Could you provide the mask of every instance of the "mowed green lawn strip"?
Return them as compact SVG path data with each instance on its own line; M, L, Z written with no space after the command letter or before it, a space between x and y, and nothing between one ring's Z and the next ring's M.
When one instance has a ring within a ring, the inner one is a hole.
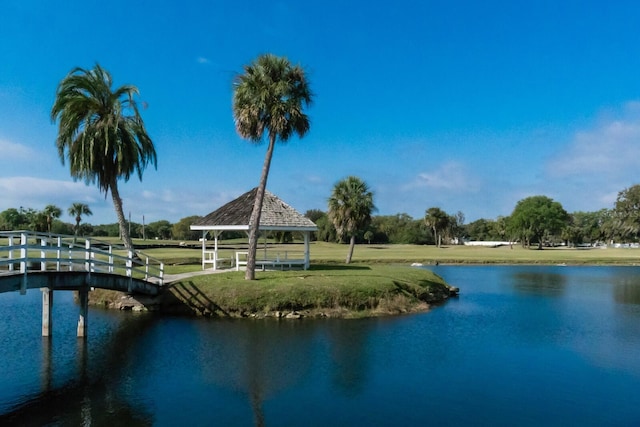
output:
M444 263L509 264L513 263L552 264L564 263L571 264L633 264L640 261L640 249L594 248L545 248L541 250L524 248L519 245L494 247L479 247L459 245L446 246L439 248L432 245L373 245L363 244L356 246L353 262L374 263L419 263L428 264L437 262ZM311 247L311 261L322 262L342 261L346 252L346 245L342 245L320 242L314 242Z
M432 264L436 262L443 264L566 264L586 265L609 264L634 265L640 262L640 249L605 248L546 248L542 250L523 248L519 245L492 248L457 245L439 248L429 245L373 245L361 244L356 246L352 262L359 265L386 264L400 264L409 265L413 263ZM165 262L167 274L175 274L200 269L201 249L191 248L149 248L144 252ZM348 245L320 242L313 242L310 249L312 265L343 264ZM302 245L279 245L269 244L268 253L300 252ZM226 258L234 258L237 246L228 249L221 243L220 256Z

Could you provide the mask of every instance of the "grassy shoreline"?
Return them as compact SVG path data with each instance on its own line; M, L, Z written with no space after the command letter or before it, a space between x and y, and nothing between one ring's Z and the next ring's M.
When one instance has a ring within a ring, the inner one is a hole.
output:
M245 281L243 272L230 272L192 277L172 284L160 298L131 298L116 292L97 289L90 294L90 302L94 305L120 309L140 309L143 305L149 310L165 313L214 317L249 317L253 318L280 317L296 318L305 317L334 317L351 318L401 314L427 310L431 305L443 302L454 293L454 288L431 271L403 266L381 265L367 266L316 266L306 271L275 271L259 272L255 281Z

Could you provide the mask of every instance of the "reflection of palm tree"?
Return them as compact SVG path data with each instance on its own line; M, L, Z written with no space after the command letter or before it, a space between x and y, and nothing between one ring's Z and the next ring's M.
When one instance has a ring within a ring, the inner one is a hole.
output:
M123 178L126 183L134 172L142 179L142 172L149 163L156 165L156 154L154 146L146 130L134 98L138 93L136 86L124 85L112 91L112 79L110 74L98 65L90 70L75 68L59 84L51 114L52 120L60 122L56 143L60 158L64 162L66 156L69 160L71 176L75 179L81 179L88 183L97 183L100 190L105 193L111 192L122 238L126 247L133 247L123 211L122 202L118 189L118 180Z
M203 375L223 387L240 390L246 394L252 407L255 425L260 426L265 425L263 402L278 391L290 388L303 378L310 369L313 358L313 337L318 323L310 322L273 322L266 320L259 322L218 322L201 327L200 348L201 367L206 370ZM290 348L295 349L296 357L290 359L284 350Z
M257 427L261 427L265 425L264 419L263 402L265 395L265 386L268 381L268 379L264 377L264 369L261 367L264 361L260 360L261 355L256 351L259 351L261 346L255 346L255 340L251 340L248 345L257 347L253 350L249 350L248 357L247 371L248 375L246 381L249 387L248 391L254 416L254 422Z
M350 395L355 395L364 389L366 381L369 365L367 351L367 339L370 328L371 322L367 320L355 320L347 322L341 321L332 322L327 328L329 332L332 351L332 358L335 368L333 375L334 383Z
M303 138L310 126L309 120L302 107L309 105L312 97L304 70L299 66L292 66L287 59L268 54L258 57L253 64L245 66L245 72L236 78L233 99L233 113L237 131L241 137L257 142L261 141L266 130L268 137L268 146L252 213L249 223L249 245L245 278L249 280L255 279L255 261L262 204L275 143L278 139L285 143L294 133Z

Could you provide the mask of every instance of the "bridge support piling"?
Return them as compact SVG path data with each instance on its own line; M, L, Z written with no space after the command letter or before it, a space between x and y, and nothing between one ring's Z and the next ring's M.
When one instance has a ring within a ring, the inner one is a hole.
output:
M53 295L53 290L49 288L41 288L42 294L42 337L51 337L52 329L52 317Z
M52 339L42 339L42 357L41 392L49 392L53 387L53 373L52 350Z
M86 338L87 334L88 302L88 293L89 289L85 287L78 290L79 303L80 307L80 311L77 329L77 338Z

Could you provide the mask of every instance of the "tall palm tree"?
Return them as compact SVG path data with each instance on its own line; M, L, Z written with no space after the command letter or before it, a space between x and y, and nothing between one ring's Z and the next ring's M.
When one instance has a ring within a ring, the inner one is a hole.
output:
M438 248L441 246L442 236L443 232L449 227L450 222L450 218L448 214L440 208L436 207L432 207L426 211L424 221L427 226L431 228Z
M328 201L328 215L336 229L338 237L341 241L344 237L350 237L350 244L348 253L346 260L347 265L351 261L355 244L355 240L357 233L367 227L371 221L371 215L376 209L373 200L373 194L366 183L357 177L353 176L349 176L336 184Z
M54 205L48 205L43 209L42 214L46 216L47 232L51 234L51 231L53 220L58 218L61 216L62 212L60 208Z
M255 143L260 143L266 130L268 145L249 225L249 246L245 279L250 280L255 279L255 263L258 235L262 205L274 147L277 139L284 143L295 133L301 138L307 133L310 127L310 120L302 109L311 104L312 96L304 70L298 65L293 66L286 58L268 54L260 56L252 63L244 67L244 73L235 77L232 107L236 129L240 136Z
M122 202L118 188L118 180L123 179L126 183L135 171L142 181L142 172L150 162L156 168L157 162L155 148L146 130L134 98L139 92L135 86L124 85L112 91L112 76L97 63L93 69L75 68L59 83L51 113L52 122L59 122L58 134L56 144L60 158L64 164L66 156L69 162L71 176L76 180L82 179L88 184L97 184L101 192L111 193L123 241L126 247L133 248L123 211Z
M78 235L79 229L82 218L83 215L88 216L92 215L92 212L87 204L76 202L71 205L68 209L68 214L75 218L76 223L74 229L74 234L76 238Z

